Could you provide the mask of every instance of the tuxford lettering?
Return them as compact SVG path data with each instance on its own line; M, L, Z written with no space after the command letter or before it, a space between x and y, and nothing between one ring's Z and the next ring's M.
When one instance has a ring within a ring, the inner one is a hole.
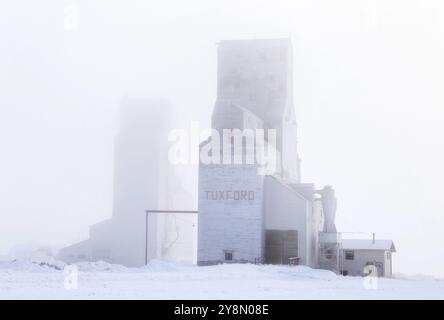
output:
M181 306L176 306L175 309L174 314L177 315L199 315L203 318L207 315L208 309L210 307L198 306L186 306L183 304L179 305Z
M206 200L238 200L251 201L255 199L255 194L253 190L218 190L214 191L204 190L205 194Z

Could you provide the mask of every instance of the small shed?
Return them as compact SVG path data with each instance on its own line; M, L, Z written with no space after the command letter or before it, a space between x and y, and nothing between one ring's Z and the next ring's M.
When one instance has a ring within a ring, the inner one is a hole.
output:
M367 266L374 266L378 277L392 277L392 253L396 252L394 244L392 240L358 239L343 239L341 249L341 261L342 268L341 272L343 275L360 276L367 275L367 270L372 270Z

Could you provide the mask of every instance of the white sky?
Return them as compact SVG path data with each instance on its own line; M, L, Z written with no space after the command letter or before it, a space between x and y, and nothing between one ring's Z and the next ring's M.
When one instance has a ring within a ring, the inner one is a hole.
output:
M395 272L424 273L444 276L443 242L439 236L444 223L444 173L442 167L444 160L444 4L440 1L293 1L135 1L4 1L0 3L0 253L6 253L13 245L27 243L60 245L72 243L88 237L88 226L110 216L112 200L113 140L118 128L118 103L125 93L169 98L175 106L175 123L181 127L191 120L198 120L208 127L216 91L216 42L225 39L261 38L291 36L294 48L295 104L299 127L299 148L304 182L334 185L339 201L337 224L341 231L376 232L377 238L393 238L398 251L394 258ZM73 30L64 29L65 9L72 4L77 8L78 26Z

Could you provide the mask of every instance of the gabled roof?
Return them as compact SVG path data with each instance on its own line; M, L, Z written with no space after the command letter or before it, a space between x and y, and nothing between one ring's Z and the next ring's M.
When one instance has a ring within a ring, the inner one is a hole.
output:
M342 242L342 248L346 250L356 249L357 250L385 250L387 251L396 252L396 250L394 244L392 240L375 240L373 243L373 240L369 239L343 239Z

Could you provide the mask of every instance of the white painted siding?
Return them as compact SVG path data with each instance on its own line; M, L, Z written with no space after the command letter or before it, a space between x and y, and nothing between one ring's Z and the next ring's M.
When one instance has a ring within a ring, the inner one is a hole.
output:
M263 245L263 213L262 206L263 184L263 176L257 175L257 166L253 165L205 165L201 164L199 171L198 257L198 264L218 263L224 260L224 250L229 250L233 252L233 260L238 261L247 261L254 262L256 258L262 257ZM249 196L247 200L243 199L236 199L234 193L243 191L253 192L254 200ZM213 197L220 192L226 193L221 200L219 195ZM226 199L231 191L231 199Z
M354 260L347 260L344 253L343 258L343 270L348 271L348 275L355 276L363 276L364 274L363 272L367 262L376 262L378 266L378 276L382 277L386 276L385 273L386 251L382 250L357 250L348 249L344 251L350 250L354 252Z
M300 259L300 264L307 265L313 267L317 267L316 255L318 246L316 242L311 224L312 208L312 202L308 200L289 186L285 185L274 177L268 176L265 179L264 209L265 211L265 230L298 230L298 255Z

